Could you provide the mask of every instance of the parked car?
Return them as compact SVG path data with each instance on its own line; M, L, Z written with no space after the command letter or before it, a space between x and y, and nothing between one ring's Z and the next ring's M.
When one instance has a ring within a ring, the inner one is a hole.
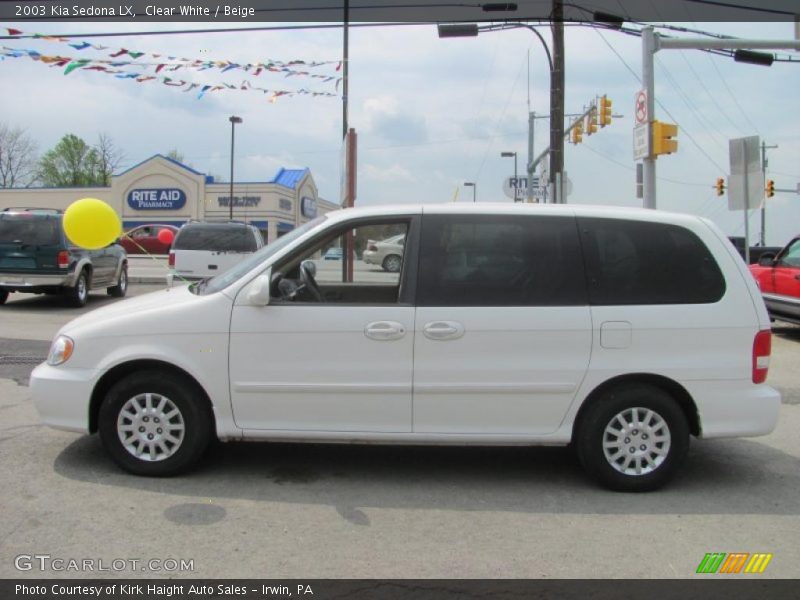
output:
M111 458L131 473L156 476L178 473L196 464L212 439L426 444L573 445L586 471L614 490L643 491L659 488L675 474L687 451L690 435L706 438L764 435L775 428L780 406L780 394L766 384L771 346L770 321L754 280L721 231L706 219L652 211L559 205L450 205L355 208L326 214L290 232L215 278L105 306L64 326L53 341L48 359L31 373L31 394L44 422L52 427L99 435ZM312 260L334 241L388 225L406 229L403 264L398 273L315 271Z
M771 318L793 323L800 324L800 235L792 240L782 249L776 253L762 254L757 265L750 265L750 270L758 285Z
M254 226L238 222L208 222L192 221L182 226L173 242L168 261L172 274L183 279L199 279L217 275L232 267L263 246L263 238L259 230Z
M402 260L405 241L405 234L400 234L381 241L368 240L367 246L362 255L362 261L368 264L379 265L386 271L391 272L399 272L402 264Z
M341 260L343 256L343 251L341 247L331 247L326 250L323 256L324 260Z
M121 297L127 293L127 254L117 242L98 250L89 250L77 247L71 244L65 234L62 225L63 212L43 209L13 209L0 212L0 304L4 304L11 292L62 294L69 304L78 307L86 305L90 289L106 288L109 295Z
M728 238L737 250L743 260L747 260L749 253L749 264L757 264L759 261L761 256L765 254L777 254L783 247L765 246L760 246L758 245L749 247L749 252L745 252L745 238L740 236L731 236Z
M162 224L152 224L150 225L141 225L132 229L125 233L119 241L128 254L141 254L166 255L169 253L172 243L164 243L159 238L159 233L163 230L171 231L173 240L179 229L177 226Z

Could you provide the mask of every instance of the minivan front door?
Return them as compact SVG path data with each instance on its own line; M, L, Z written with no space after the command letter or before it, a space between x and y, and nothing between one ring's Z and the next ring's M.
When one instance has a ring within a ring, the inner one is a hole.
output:
M590 356L592 329L575 218L566 216L461 216L428 214L424 215L415 327L414 368L414 433L513 435L544 435L555 431L562 421L586 373Z
M409 218L398 222L361 224L323 237L273 269L273 298L267 306L234 305L231 323L229 371L234 418L238 426L252 430L375 433L411 432L414 306L404 299L404 282L409 276L404 259L400 272L389 272L361 260L356 250L365 247L368 240L407 232L411 223ZM341 260L324 260L331 247L343 248ZM348 273L348 255L352 256L352 272ZM305 274L308 263L314 264Z

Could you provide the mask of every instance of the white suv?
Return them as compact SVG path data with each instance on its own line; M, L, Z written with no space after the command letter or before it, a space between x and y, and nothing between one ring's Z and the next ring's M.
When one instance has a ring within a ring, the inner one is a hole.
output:
M227 270L264 245L262 235L256 227L241 222L209 222L191 221L181 227L176 235L169 254L168 263L173 275L181 279L195 279L215 276Z
M145 295L99 309L66 325L55 338L47 362L35 368L31 378L32 396L46 424L63 429L99 434L111 457L128 472L146 475L167 475L187 469L198 460L212 439L431 444L574 445L586 470L608 488L630 491L655 490L673 475L687 452L690 435L707 438L764 435L775 428L781 396L765 383L770 353L769 319L757 287L732 245L712 223L695 217L634 209L496 204L412 206L337 211L310 222L250 256L224 274L204 282ZM370 239L406 235L400 271L379 271L357 259L355 249ZM323 249L342 247L343 261L324 261Z

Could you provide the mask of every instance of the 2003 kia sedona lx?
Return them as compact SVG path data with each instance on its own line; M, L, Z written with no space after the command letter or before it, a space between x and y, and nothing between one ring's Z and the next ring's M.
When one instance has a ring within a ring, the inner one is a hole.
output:
M776 425L780 395L765 384L771 349L769 319L758 289L734 247L712 223L695 217L634 209L496 204L411 206L340 210L307 223L215 278L118 302L87 314L66 325L55 337L47 360L31 374L32 395L46 425L100 436L105 448L122 468L140 475L171 475L195 465L211 439L430 444L574 445L586 470L602 484L615 490L642 491L658 488L673 475L687 451L690 435L707 438L768 434ZM399 270L389 271L360 259L368 240L379 241L402 235L405 241ZM342 261L323 260L330 248L341 248Z

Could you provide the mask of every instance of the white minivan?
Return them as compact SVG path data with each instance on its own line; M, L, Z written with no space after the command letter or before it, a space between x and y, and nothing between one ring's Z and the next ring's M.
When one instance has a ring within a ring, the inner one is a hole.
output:
M196 279L217 276L232 267L263 246L263 237L257 228L249 224L238 222L214 222L190 221L182 226L176 235L169 252L168 263L172 276L178 279Z
M140 475L170 475L196 464L211 440L434 444L573 445L587 471L602 484L615 490L642 491L658 488L674 474L687 452L690 436L709 438L764 435L776 426L781 396L765 383L771 349L770 322L757 287L735 249L712 222L691 216L644 210L558 205L440 205L346 209L319 217L256 252L217 278L125 300L93 311L65 325L55 338L48 357L30 376L33 399L46 425L100 436L108 452L122 468ZM401 269L396 272L377 271L357 258L367 241L405 235ZM342 247L343 261L324 261L324 248Z

